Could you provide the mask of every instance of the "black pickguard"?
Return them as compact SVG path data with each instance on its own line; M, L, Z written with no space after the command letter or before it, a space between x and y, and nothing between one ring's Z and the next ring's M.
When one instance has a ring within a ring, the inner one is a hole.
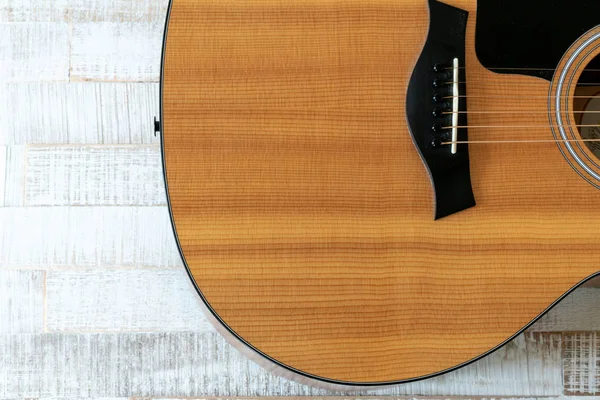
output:
M586 32L600 24L600 0L478 0L476 35L476 53L483 66L495 72L538 76L548 80L552 79L554 70L570 46Z

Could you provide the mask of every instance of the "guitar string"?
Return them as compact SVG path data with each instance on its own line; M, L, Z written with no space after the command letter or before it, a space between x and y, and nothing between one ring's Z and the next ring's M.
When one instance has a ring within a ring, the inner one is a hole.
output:
M586 82L584 83L579 83L573 87L593 87L600 86L600 82ZM516 82L511 82L507 83L503 83L503 86L522 86L522 83ZM448 81L441 83L445 86L450 86L454 84L455 83L451 81ZM467 82L458 82L458 84L467 84Z
M518 95L495 96L479 95L465 95L453 96L443 96L442 99L467 98L477 98L492 99L496 98L507 99L554 99L558 98L565 99L591 99L600 97L600 96L540 96Z
M521 68L499 67L498 68L494 67L495 68L485 68L492 71L536 71L556 71L556 69L550 68ZM574 87L587 87L600 86L600 82L587 82L583 83L579 83ZM542 96L538 97L526 96L504 97L505 98L519 98L523 97L530 98L556 98L556 96ZM565 96L563 97L576 98L594 98L597 96ZM584 69L581 73L588 72L600 72L600 69ZM451 81L449 82L445 82L446 85L452 85L456 82ZM479 96L458 96L463 98L467 97L476 98ZM444 69L452 71L455 67L448 67ZM446 96L445 99L454 98L454 96ZM464 69L468 68L464 66L462 67L457 67L460 69ZM457 82L460 84L468 84L465 82ZM480 96L483 97L488 98L488 96ZM513 85L519 85L518 83Z
M457 111L459 112L448 111L442 112L442 115L465 114L543 114L547 116L548 112L543 110L500 110L498 111ZM600 111L572 111L572 113L577 114L600 114Z
M521 67L517 68L503 67L494 67L490 68L484 67L482 68L493 71L498 70L503 71L501 70L514 71L556 71L556 68L533 68L535 67L527 68ZM583 72L600 72L600 69L588 68L585 69L581 71ZM448 70L452 70L455 68L451 67L447 67L444 69ZM465 69L469 67L459 67L459 69Z
M600 142L600 139L570 139L566 140L562 139L556 139L554 140L490 140L480 140L458 141L443 141L440 145L467 144L503 144L540 143L589 143Z
M562 124L564 125L520 125L516 126L512 125L476 125L454 126L442 126L441 128L442 130L461 129L473 129L496 128L519 129L536 128L556 128L568 126L569 127L580 127L591 128L600 127L599 124L587 125Z
M464 126L446 126L442 127L443 130L462 129L470 129L500 128L515 129L542 128L557 128L560 126L548 124L549 125L533 125L529 126L525 125L517 126L470 125ZM473 111L443 112L442 115L467 114L530 114L535 113L546 114L548 111L540 110L533 111L523 110L505 110L501 111ZM560 99L564 98L569 99L592 99L599 96L593 96L502 96L502 98L519 98ZM465 142L445 142L442 144L458 144L471 143L475 144L496 143L542 143L546 141L510 141L506 142L492 141L469 141ZM537 70L554 71L557 69L541 68L487 68L490 70ZM481 96L459 95L457 96L444 96L443 99L467 98L489 98L489 96ZM564 142L600 142L600 139L582 139L580 140L569 140ZM600 111L571 111L575 114L600 114ZM591 128L598 128L600 125L569 125L567 126L582 128L586 127ZM587 83L575 85L578 86L599 86L600 83ZM582 72L600 72L600 69L586 69ZM444 83L451 86L457 83L453 81ZM454 70L454 67L449 67L445 70ZM559 140L550 140L548 142L556 142ZM468 67L457 67L460 69L464 69ZM457 82L460 84L466 84L466 82Z

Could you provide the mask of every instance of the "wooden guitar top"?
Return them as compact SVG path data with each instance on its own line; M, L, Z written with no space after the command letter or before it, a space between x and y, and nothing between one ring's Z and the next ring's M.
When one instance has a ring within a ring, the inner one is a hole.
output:
M166 36L162 80L162 137L165 174L172 218L185 263L215 321L233 341L255 352L264 362L316 381L362 385L391 384L435 375L477 359L515 336L570 290L600 271L600 190L575 171L555 141L548 119L550 81L539 77L495 72L483 66L476 53L477 1L449 0L444 2L469 12L465 44L469 141L515 141L469 145L470 175L477 205L435 221L432 181L408 128L406 108L409 82L431 26L428 0L172 0Z

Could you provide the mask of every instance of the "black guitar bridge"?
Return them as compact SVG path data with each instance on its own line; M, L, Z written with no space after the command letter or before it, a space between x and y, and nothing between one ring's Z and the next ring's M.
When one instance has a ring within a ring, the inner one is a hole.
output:
M430 26L428 36L409 83L406 107L408 123L413 140L430 175L435 195L435 220L439 219L475 206L475 201L471 183L469 163L466 100L465 42L468 12L434 0L429 0L430 16Z

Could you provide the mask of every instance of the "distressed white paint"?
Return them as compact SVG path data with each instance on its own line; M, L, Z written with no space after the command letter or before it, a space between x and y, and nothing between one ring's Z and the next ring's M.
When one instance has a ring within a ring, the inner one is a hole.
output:
M29 22L33 21L46 22L62 22L66 21L67 15L67 8L68 0L0 0L0 21L7 22Z
M53 271L48 273L47 282L47 292L46 326L49 331L72 332L87 332L110 331L116 332L135 331L152 331L175 332L180 331L213 332L213 328L203 315L200 299L183 267L176 270L129 270Z
M7 167L7 151L6 146L0 146L0 206L4 206L5 200L6 187Z
M561 341L560 335L548 334L526 334L520 336L496 352L471 365L440 377L399 387L400 394L447 395L478 395L485 396L493 395L497 396L520 395L557 395L562 394Z
M55 205L166 205L161 154L159 145L151 146L74 146L30 147L27 156L27 178L26 195L27 205L32 206Z
M69 81L69 44L70 38L69 25L65 23L0 23L0 82L24 82L47 81Z
M94 397L93 399L96 400L135 400L135 398L133 397ZM38 398L34 400L65 400L65 398L59 397L38 397ZM69 397L69 400L88 400L92 399L91 397ZM140 399L138 400L148 400L146 399L138 398ZM548 399L550 400L554 400L555 399Z
M164 23L166 16L168 0L105 0L101 1L97 0L71 0L69 8L70 12L70 17L75 21L95 21L118 22L128 23L135 22L139 23L150 22Z
M535 397L465 397L461 396L459 400L590 400L590 396L585 396ZM352 396L330 396L324 397L312 397L313 400L424 400L422 396L414 397L416 396L362 396L358 397ZM198 397L158 398L154 397L150 399L134 397L130 400L218 400L233 400L225 397L216 397L204 396ZM307 398L300 396L288 396L284 397L271 397L272 400L304 400ZM448 400L448 397L428 396L426 400ZM248 400L253 399L260 400L260 397L246 398Z
M159 21L165 18L168 0L38 0L0 0L0 20L9 22L50 21L72 21L76 22L83 21L130 22L144 22Z
M42 332L44 323L44 272L40 271L4 271L0 269L0 334L13 333L33 333Z
M45 269L69 266L76 267L93 266L180 267L181 262L172 231L167 207L35 207L33 208L0 208L0 269L30 267Z
M551 332L600 331L600 288L579 288L566 298L551 311L530 328L530 331Z
M25 175L25 152L26 150L24 146L4 146L6 159L5 165L4 178L0 177L0 180L4 179L4 190L0 190L0 207L2 204L6 207L21 207L24 205Z
M0 114L11 118L0 118L0 144L138 144L159 143L159 139L154 136L153 117L159 115L159 85L155 83L74 83L70 84L58 83L33 83L29 84L0 84Z
M475 397L471 396L450 397L444 396L413 396L409 395L397 396L377 396L373 395L365 396L314 396L310 398L313 400L424 400L448 400L452 399L461 400L592 400L596 398L588 396L567 396L549 397L545 396L541 397L537 396L533 397L497 397L479 396ZM197 397L171 397L167 398L155 397L150 398L144 397L134 397L129 400L233 400L232 398L226 397L207 396ZM272 400L306 400L306 397L300 396L279 396L268 398ZM261 400L263 397L247 397L243 400Z
M583 332L564 335L564 369L565 393L570 394L578 394L593 395L600 394L600 338L597 332Z
M72 41L71 62L71 77L72 81L83 80L110 81L158 81L160 76L160 66L164 27L162 23L83 23L74 25Z
M48 334L0 335L0 382L0 397L62 396L66 397L141 396L285 396L343 394L307 387L272 375L243 357L217 334L192 332L188 333ZM511 345L480 362L446 376L418 383L365 392L346 393L357 395L401 395L407 393L429 395L457 395L476 396L495 393L499 396L522 395L559 395L561 390L560 358L555 355L561 342L554 336L541 337L526 336L520 338Z

